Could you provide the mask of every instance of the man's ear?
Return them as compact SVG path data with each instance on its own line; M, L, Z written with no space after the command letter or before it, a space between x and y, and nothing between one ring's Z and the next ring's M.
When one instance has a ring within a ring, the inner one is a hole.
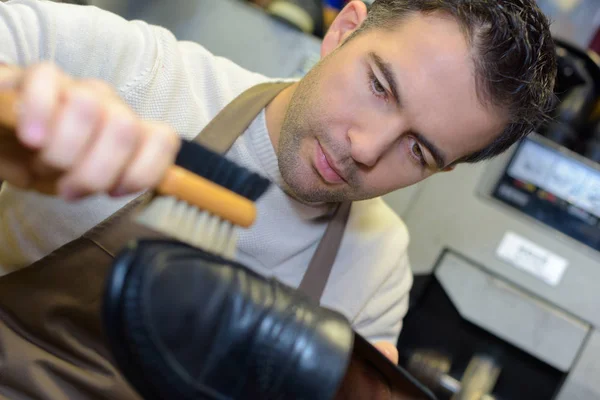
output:
M367 16L367 8L366 4L359 0L353 0L344 7L337 16L331 25L323 40L321 48L321 57L324 57L334 50L353 32L358 28L359 28Z

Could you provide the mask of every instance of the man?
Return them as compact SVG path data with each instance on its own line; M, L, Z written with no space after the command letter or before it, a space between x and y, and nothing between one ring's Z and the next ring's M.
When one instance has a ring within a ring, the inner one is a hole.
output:
M376 0L369 12L363 2L351 1L338 16L322 42L322 61L300 80L281 92L264 110L227 154L229 158L272 179L277 185L259 201L259 221L240 237L237 259L261 273L297 287L327 225L327 217L340 201L354 201L345 235L320 304L346 314L356 329L393 358L412 280L406 252L408 238L405 226L379 197L465 162L475 162L498 155L533 129L544 118L552 102L555 73L554 49L546 19L531 0ZM0 5L0 86L18 89L22 96L18 133L21 143L37 152L35 162L25 162L12 148L0 147L0 178L6 181L1 193L0 269L6 274L23 268L78 237L127 204L133 197L156 184L178 150L179 137L192 138L239 93L268 79L214 56L195 43L179 42L166 30L137 21L133 23L98 9L27 0L16 0ZM59 173L59 197L47 197L25 190L32 181Z

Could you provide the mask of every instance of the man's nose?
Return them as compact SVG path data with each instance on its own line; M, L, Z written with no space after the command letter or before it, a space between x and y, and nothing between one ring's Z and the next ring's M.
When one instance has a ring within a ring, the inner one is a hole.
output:
M386 124L381 121L378 123L374 123L362 129L352 128L349 130L348 135L351 145L351 156L355 161L368 167L373 167L385 153L391 150L391 146L395 144L400 135L402 128L397 126L399 124Z

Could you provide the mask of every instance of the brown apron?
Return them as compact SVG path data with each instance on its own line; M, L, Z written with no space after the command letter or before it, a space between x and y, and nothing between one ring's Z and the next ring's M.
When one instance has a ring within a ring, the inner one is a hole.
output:
M100 311L105 278L115 255L132 239L162 236L134 223L130 216L150 195L144 194L83 235L28 267L0 278L0 399L140 399L115 368L105 346L100 319ZM243 93L219 113L195 139L215 151L226 152L235 141L273 98L290 84L286 83L269 83L256 86ZM320 299L330 273L343 233L350 209L350 203L343 203L336 211L312 259L299 288L316 300Z

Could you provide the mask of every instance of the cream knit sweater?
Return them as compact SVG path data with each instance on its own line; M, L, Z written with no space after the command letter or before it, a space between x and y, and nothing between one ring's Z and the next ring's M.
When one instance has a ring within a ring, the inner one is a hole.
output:
M245 89L270 79L241 68L230 61L213 55L197 43L178 41L168 30L139 21L130 21L94 7L85 7L35 0L15 0L0 4L0 62L27 66L43 60L51 60L72 76L102 79L113 85L124 100L144 119L166 121L185 138L192 138L227 104ZM338 310L351 320L355 329L372 341L387 340L395 343L408 305L408 294L412 281L407 257L408 233L402 221L379 198L354 203L345 235L322 300L324 306ZM227 154L229 158L248 168L266 175L278 184L258 201L259 216L255 227L241 233L237 257L240 261L263 275L274 277L297 288L327 225L318 218L331 211L327 205L315 207L303 205L286 195L280 188L281 179L274 150L269 138L263 111ZM115 199L99 196L74 204L68 204L58 199L22 191L5 184L0 193L0 275L26 266L80 235L116 211L132 198Z

